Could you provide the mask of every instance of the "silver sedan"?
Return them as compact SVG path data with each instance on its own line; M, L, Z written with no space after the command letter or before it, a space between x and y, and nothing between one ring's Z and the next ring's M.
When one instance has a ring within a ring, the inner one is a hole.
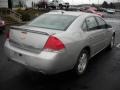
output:
M83 74L85 72L87 65L88 60L90 60L90 58L94 56L105 48L112 49L114 45L115 36L115 32L112 27L105 22L102 18L98 16L93 14L80 12L62 11L53 11L46 13L38 17L34 20L27 24L22 26L12 26L9 33L6 35L7 39L5 43L5 51L10 60L20 63L33 70L35 70L44 74L54 74L69 70L73 70L77 75Z

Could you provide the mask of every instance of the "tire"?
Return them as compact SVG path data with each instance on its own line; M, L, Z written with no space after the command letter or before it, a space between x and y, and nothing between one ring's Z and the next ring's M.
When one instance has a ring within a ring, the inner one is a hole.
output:
M88 62L89 56L89 52L85 49L83 50L82 50L79 56L76 64L73 70L74 70L75 74L78 76L82 75L86 70L86 69Z
M115 36L113 35L111 39L110 43L107 48L109 50L113 49L115 44Z

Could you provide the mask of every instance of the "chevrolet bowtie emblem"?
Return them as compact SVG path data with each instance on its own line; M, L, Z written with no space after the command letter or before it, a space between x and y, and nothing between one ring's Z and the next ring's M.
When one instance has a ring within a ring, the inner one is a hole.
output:
M21 32L21 39L26 39L27 32Z

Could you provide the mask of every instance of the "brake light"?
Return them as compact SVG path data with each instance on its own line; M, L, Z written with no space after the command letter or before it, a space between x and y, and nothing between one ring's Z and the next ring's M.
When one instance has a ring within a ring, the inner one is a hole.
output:
M8 40L9 37L9 32L6 32L5 35Z
M44 47L44 49L55 51L57 51L61 50L65 48L64 44L56 37L52 36L50 36L47 41L47 42Z
M2 25L5 25L5 21L2 21Z

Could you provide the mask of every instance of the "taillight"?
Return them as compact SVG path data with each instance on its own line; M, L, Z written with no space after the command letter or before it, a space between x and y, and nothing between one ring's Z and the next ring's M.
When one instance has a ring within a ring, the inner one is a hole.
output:
M64 44L56 37L52 36L50 36L47 41L44 47L44 49L55 51L57 51L61 50L65 48Z
M5 21L2 21L2 25L5 25Z
M9 37L9 32L6 32L5 35L8 40Z

